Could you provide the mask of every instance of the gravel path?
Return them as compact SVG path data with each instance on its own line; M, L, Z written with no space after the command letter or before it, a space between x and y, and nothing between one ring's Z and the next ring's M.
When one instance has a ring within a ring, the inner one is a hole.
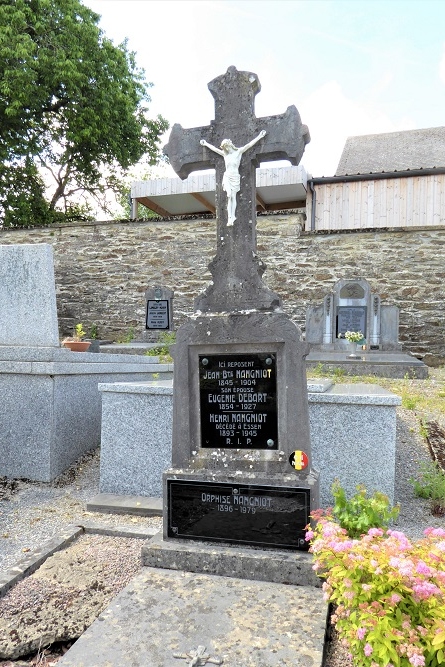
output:
M52 484L18 481L16 491L5 494L10 500L0 500L0 570L8 568L24 557L28 551L40 547L69 524L81 525L89 520L107 526L120 526L124 525L162 528L162 521L160 517L138 517L127 515L93 513L86 511L86 503L99 493L99 449L86 454L77 464L72 466Z

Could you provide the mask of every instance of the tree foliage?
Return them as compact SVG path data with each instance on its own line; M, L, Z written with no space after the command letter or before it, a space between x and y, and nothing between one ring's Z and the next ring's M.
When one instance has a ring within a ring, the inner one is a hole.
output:
M30 224L34 215L39 217L34 222L46 223L57 209L68 210L83 192L97 197L115 181L119 173L143 158L150 164L154 164L159 156L158 140L168 126L164 118L148 119L147 112L149 82L145 82L145 73L136 66L134 53L128 50L126 42L116 47L97 25L100 17L77 0L2 0L0 11L0 202L3 206L3 225ZM52 177L51 195L45 199L42 176L45 172ZM37 197L35 203L24 204L32 193Z

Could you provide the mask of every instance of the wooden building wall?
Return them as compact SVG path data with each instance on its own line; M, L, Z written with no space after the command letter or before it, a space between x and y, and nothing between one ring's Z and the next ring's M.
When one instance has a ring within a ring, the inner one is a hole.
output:
M432 175L337 182L315 184L316 199L315 210L315 231L327 231L432 227L445 225L445 173ZM312 207L312 194L308 191L306 230L311 231Z

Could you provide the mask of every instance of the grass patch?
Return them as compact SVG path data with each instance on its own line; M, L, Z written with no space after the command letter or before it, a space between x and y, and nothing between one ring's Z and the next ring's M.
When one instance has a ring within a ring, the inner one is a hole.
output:
M343 369L326 370L321 363L314 369L308 369L308 377L324 377L333 379L338 384L351 383L377 384L402 398L402 407L414 411L421 417L427 417L431 415L440 415L445 416L445 366L429 369L429 377L421 380L408 377L396 379L372 376L348 376L335 371Z
M431 500L431 513L435 516L445 516L445 473L436 462L420 465L420 479L409 479L413 485L415 496L422 498Z
M170 345L174 344L176 340L176 332L160 332L158 339L158 345L155 347L148 350L144 355L151 356L158 356L161 363L170 363L174 361L170 353Z

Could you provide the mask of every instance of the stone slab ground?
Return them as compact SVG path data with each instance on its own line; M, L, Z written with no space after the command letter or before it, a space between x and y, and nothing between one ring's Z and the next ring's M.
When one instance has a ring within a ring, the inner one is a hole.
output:
M226 667L318 667L322 665L327 609L320 588L287 585L152 568L143 568L58 663L58 667L119 667L123 665L163 667L212 664L192 661L198 646L205 646L209 658L223 660Z

